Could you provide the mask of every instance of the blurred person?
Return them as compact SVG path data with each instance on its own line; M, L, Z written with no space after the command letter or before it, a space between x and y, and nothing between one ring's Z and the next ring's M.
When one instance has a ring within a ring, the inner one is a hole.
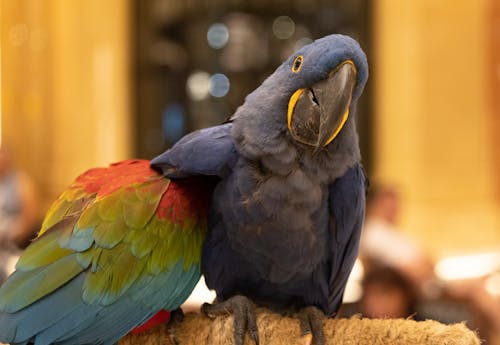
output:
M389 267L377 266L367 271L362 281L362 286L363 292L359 306L360 311L363 316L371 318L406 318L410 316L415 316L417 299L417 295L413 284L404 276L396 270Z
M500 339L500 300L485 291L484 282L488 277L469 279L462 281L441 281L434 275L434 265L432 261L414 240L400 229L397 224L401 206L401 200L397 191L394 187L386 185L379 185L370 189L367 200L366 216L360 246L360 256L367 271L375 270L381 266L392 268L398 272L413 285L419 301L430 300L420 305L419 310L426 317L443 321L445 317L454 322L458 322L466 320L476 325L485 324L481 329L481 334L486 336L488 343L494 343L490 339ZM384 295L380 292L379 298L388 300L388 294ZM368 296L375 295L375 291L367 291ZM451 307L452 315L447 311ZM484 322L476 321L481 318Z
M367 268L371 265L380 265L394 268L418 287L418 292L426 295L435 293L429 289L434 290L436 280L433 271L433 263L416 242L396 226L400 210L401 201L396 189L390 186L375 186L368 192L366 215L360 246L360 255Z
M488 291L485 284L492 275L482 277L455 281L452 281L447 284L446 294L448 297L468 305L474 313L473 318L473 325L477 328L478 332L484 340L483 344L490 345L500 345L500 295Z
M38 221L37 206L37 197L33 183L27 175L13 167L10 152L3 146L0 150L0 283L8 274L10 270L9 264L12 262L12 258L17 256L22 248L25 246L35 233Z

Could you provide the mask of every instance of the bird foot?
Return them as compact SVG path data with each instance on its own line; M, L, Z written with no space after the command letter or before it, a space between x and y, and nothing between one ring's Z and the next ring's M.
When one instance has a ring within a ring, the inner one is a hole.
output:
M170 319L167 325L167 333L172 343L176 345L179 344L176 337L175 336L175 332L176 328L184 319L184 314L183 310L179 307L171 312L170 315Z
M323 321L326 317L324 313L318 308L313 306L309 306L300 310L297 314L297 316L300 322L300 327L304 345L312 345L313 343L316 345L325 345L326 342L323 327Z
M234 341L235 345L243 345L247 333L256 345L259 345L259 337L256 319L255 310L256 306L251 300L244 296L240 295L236 295L224 301L212 304L204 303L200 311L212 319L219 315L225 315L223 314L233 313L234 317Z
M170 327L174 327L181 323L184 319L184 313L183 311L180 307L170 312L170 319L168 325Z

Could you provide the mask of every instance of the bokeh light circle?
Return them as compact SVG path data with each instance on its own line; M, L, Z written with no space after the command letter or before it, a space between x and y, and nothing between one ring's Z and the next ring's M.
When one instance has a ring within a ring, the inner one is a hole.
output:
M230 82L227 76L223 74L219 73L215 74L210 77L209 89L209 92L212 96L220 98L220 97L224 97L229 91L230 86Z
M207 39L208 43L212 48L216 49L220 49L224 47L227 43L229 39L229 31L226 25L221 23L213 23L209 28L207 32Z
M278 16L273 22L273 33L277 38L282 39L287 39L291 37L294 33L295 31L295 22L288 16Z

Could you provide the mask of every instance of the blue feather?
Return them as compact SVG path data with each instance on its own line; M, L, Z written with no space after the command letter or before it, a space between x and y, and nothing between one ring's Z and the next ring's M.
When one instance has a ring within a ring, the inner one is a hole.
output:
M16 313L0 312L0 328L2 331L0 341L10 343L18 343L30 340L34 335L43 330L51 327L62 320L79 307L78 301L81 300L81 286L84 278L82 274L65 284L65 288L57 290L45 298L39 300L28 307Z
M333 220L331 226L335 236L332 236L330 245L332 261L329 282L330 289L327 309L329 314L333 314L340 306L346 283L357 256L359 243L365 210L366 180L363 170L360 165L348 170L345 175L334 182L330 188L330 210Z
M163 170L166 176L173 178L183 177L194 174L218 176L223 177L227 172L236 157L236 153L231 135L231 129L232 125L229 123L224 125L208 128L196 131L185 136L178 142L167 152L157 157L151 161L152 166Z
M8 331L0 336L2 341L16 344L32 340L37 345L43 345L57 342L62 345L94 343L113 344L131 329L139 325L151 317L163 306L168 310L175 310L188 297L199 279L199 265L195 265L184 271L182 259L174 265L171 270L162 273L157 276L151 276L144 278L132 287L128 293L114 303L108 306L92 305L83 302L81 293L85 274L79 275L64 286L45 298L41 299L16 314L0 313L0 329Z
M214 175L221 178L214 191L209 216L209 233L203 248L202 271L209 287L215 289L219 298L224 300L236 294L243 294L261 304L289 308L313 305L320 307L326 314L333 314L339 306L347 278L356 256L364 210L364 179L355 120L355 105L365 86L368 76L368 66L365 54L354 39L341 35L331 35L315 41L291 55L280 67L249 95L231 118L231 123L192 133L183 138L172 148L153 160L153 166L162 170L165 176L177 178L193 175ZM334 134L333 139L315 147L313 141L306 145L294 136L287 120L289 108L302 114L305 123L298 123L307 134L317 134L319 144L321 136ZM297 91L313 94L314 102L303 97L302 107L290 108ZM339 73L346 84L338 84L336 77L339 70L347 71L341 66L350 66L350 75ZM340 120L346 121L332 130L326 124ZM302 62L299 71L293 68L294 62L300 54ZM313 129L316 115L322 120L320 129Z

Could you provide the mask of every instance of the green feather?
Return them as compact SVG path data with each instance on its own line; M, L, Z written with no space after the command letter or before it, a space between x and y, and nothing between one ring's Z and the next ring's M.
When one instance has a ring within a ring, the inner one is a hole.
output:
M122 241L125 236L129 231L125 223L122 219L117 219L114 221L104 221L98 224L95 229L93 234L96 244L104 248L111 248L115 246Z
M35 270L25 272L19 271L14 272L4 284L0 288L0 310L10 313L16 312L31 304L41 298L57 289L70 280L85 269L76 259L76 254L71 254L45 267L36 268Z
M157 208L157 204L141 203L134 203L132 204L125 204L124 209L124 220L127 226L131 228L139 229L144 227L150 221L154 214Z
M103 198L96 202L98 209L98 214L100 219L108 221L114 221L123 214L123 205L122 198L124 194L124 189L115 192Z
M77 230L75 231L75 235L79 229L92 228L99 224L102 221L99 215L98 209L99 208L94 206L94 204L92 204L83 211L78 220L77 225Z
M176 258L172 261L170 257L170 263L168 257L170 250L168 242L169 241L161 240L156 245L154 249L148 259L147 264L147 270L151 273L155 275L159 274L164 271L176 261L180 258Z
M157 210L159 202L169 184L168 180L162 179L150 181L140 185L135 186L135 188L127 188L126 192L123 198L124 206L123 213L124 211L125 223L132 228L141 228L145 227Z
M151 252L155 247L160 239L151 231L145 231L141 229L139 230L135 230L129 232L127 240L131 245L132 254L138 258L142 258L151 253Z
M176 231L172 233L172 237L168 238L168 250L163 260L169 266L164 266L165 268L168 267L183 257L185 253L183 243L182 236L178 236L181 234L176 228ZM162 258L156 258L160 260Z
M60 198L54 202L54 203L50 208L47 213L42 224L42 233L49 228L53 226L62 219L64 218L71 206L71 202Z
M108 305L116 301L122 294L126 292L142 273L146 264L146 260L137 259L130 251L130 247L125 244L120 244L109 250L103 250L99 258L97 272L88 272L83 289L83 298L86 303Z
M45 220L40 237L28 247L18 263L18 269L0 289L0 309L10 312L19 310L57 289L80 273L85 274L82 299L87 303L109 305L125 294L134 285L134 289L145 282L153 282L154 278L170 274L171 269L175 271L173 278L183 274L179 269L192 275L188 280L194 284L199 276L199 266L203 241L206 233L206 223L193 218L184 219L174 224L170 219L158 219L156 215L160 201L171 182L158 174L143 183L126 186L100 198L95 194L90 195L81 189L73 187L61 195L51 208ZM171 282L172 287L178 286L176 282Z
M71 234L71 228L70 224L65 224L61 222L58 229L55 228L39 237L26 248L16 265L16 269L23 271L31 270L40 267L48 265L74 252L73 250L62 248L59 244L60 238L66 234Z
M197 231L193 231L188 235L182 235L184 242L183 248L184 252L183 257L184 263L183 267L186 269L191 266L199 263L201 259L201 254L203 245L207 232L207 225L205 220L199 222L197 227Z
M62 193L61 195L51 206L45 216L40 232L41 235L48 229L52 227L66 217L78 214L85 208L89 199L93 199L94 195L86 194L82 189L76 188L71 188Z
M198 225L198 220L194 218L186 218L188 219L184 219L181 226L182 227L182 231L188 234L192 232L193 232L193 230L197 229Z
M90 250L88 250L84 252L80 253L77 254L77 259L80 263L82 266L87 267L90 265L90 271L93 272L97 272L98 268L98 265L100 257L103 251L103 248L95 247Z
M138 199L142 202L148 203L152 203L156 204L160 199L169 186L170 181L162 176L160 175L153 178L136 189L136 194Z
M151 222L147 229L148 229L148 231L157 236L162 240L164 239L168 239L171 235L171 233L175 230L176 226L174 223L169 220L164 220L160 221L156 217L155 220Z

